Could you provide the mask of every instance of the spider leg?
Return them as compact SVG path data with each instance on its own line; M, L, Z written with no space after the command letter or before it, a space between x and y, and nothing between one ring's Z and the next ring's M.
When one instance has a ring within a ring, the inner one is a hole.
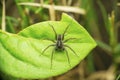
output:
M55 34L55 38L57 41L57 33L54 28L53 25L52 25L49 23L48 23L52 28Z
M55 49L52 50L51 59L51 64L50 69L52 69L52 65L53 61L52 63L53 57L53 56Z
M71 22L73 21L71 21L70 24L69 23L63 33L63 38L61 39L65 40L64 39L65 34L68 29L70 25L71 24L73 24Z
M69 66L71 66L69 57L68 52L66 49L67 48L64 48L68 61Z
M47 39L53 42L54 43L56 43L56 41L54 40Z
M64 43L70 40L76 39L78 38L69 38L63 41Z
M42 51L41 55L42 54L44 54L44 53L49 47L54 46L56 45L54 44L52 44L48 46Z
M69 46L67 45L63 45L68 48L78 57L78 56L74 50Z
M56 41L55 40L47 39L42 39L44 40L48 40L54 43L56 43Z
M70 25L70 23L66 28L63 33L62 40L64 40L64 37L66 32Z

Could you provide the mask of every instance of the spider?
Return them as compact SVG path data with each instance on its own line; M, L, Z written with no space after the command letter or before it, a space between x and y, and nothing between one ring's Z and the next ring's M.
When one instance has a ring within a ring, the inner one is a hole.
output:
M68 56L68 51L65 49L68 48L77 56L78 56L74 50L69 46L65 44L64 43L70 40L75 39L77 38L71 38L64 40L64 36L70 25L70 24L67 26L63 33L64 34L57 34L57 33L54 28L53 25L52 25L48 23L50 27L51 27L54 32L55 36L55 41L51 40L49 41L51 41L55 44L51 44L46 47L42 52L43 55L44 53L48 48L53 46L55 48L52 50L51 59L51 67L49 68L52 68L52 62L54 51L65 51L68 61L68 62L71 67L70 63L69 54Z

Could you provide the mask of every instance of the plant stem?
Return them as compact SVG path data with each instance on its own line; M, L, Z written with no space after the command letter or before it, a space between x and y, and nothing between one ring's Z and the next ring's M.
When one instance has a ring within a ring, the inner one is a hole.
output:
M5 0L2 0L3 9L2 10L2 30L5 31L6 29L5 15L6 13L5 12Z

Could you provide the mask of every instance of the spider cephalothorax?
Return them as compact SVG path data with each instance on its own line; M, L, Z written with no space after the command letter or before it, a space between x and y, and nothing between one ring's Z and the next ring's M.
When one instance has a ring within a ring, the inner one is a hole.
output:
M52 62L54 51L65 51L65 52L67 56L69 65L70 65L70 60L68 55L68 51L65 49L68 48L77 56L78 56L73 49L69 46L65 44L64 43L70 40L75 39L77 38L71 38L64 40L64 36L66 32L70 25L70 24L67 26L63 33L64 34L57 34L54 28L51 24L49 24L52 28L55 34L55 41L52 40L53 44L47 46L42 52L42 55L49 47L54 46L54 49L52 50L51 61L51 69L52 67Z
M64 49L63 45L64 47L63 40L63 35L59 34L58 33L56 41L56 45L55 49L58 50L62 50L60 51L64 50Z

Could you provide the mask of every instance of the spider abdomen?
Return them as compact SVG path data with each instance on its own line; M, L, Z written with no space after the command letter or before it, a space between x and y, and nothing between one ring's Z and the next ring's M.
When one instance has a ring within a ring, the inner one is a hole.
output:
M64 50L63 43L62 41L57 41L56 46L56 50Z

